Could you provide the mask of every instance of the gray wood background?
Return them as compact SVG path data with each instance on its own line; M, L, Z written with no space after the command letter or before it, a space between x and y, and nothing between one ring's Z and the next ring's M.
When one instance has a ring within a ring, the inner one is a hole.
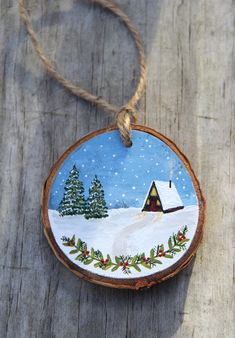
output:
M203 242L193 263L175 278L159 286L141 292L107 289L80 280L58 262L48 245L42 230L39 204L42 185L53 163L66 148L87 133L109 125L113 121L113 117L71 95L45 73L19 20L17 0L0 0L0 216L0 338L58 337L105 338L154 338L158 337L199 338L234 337L234 285L233 268L234 246L235 182L235 55L234 44L235 0L117 0L141 32L145 42L148 67L148 77L147 90L140 104L140 122L163 133L175 141L190 160L200 180L207 203L207 219ZM29 5L35 29L38 33L47 52L56 62L62 73L75 82L119 105L125 103L133 92L138 72L136 52L130 35L117 18L87 1L31 0Z

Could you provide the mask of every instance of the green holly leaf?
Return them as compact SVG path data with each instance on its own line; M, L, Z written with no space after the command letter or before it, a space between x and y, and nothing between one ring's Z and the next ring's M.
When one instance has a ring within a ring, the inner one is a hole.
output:
M112 260L109 254L108 253L107 258L109 260L109 264Z
M93 261L93 259L91 258L87 259L84 261L85 266L86 265L88 265L92 263Z
M113 272L117 270L119 267L119 265L115 265L112 269L111 271Z
M134 265L136 261L137 257L137 255L136 255L132 258L131 263L133 265Z
M145 263L146 262L141 262L140 264L146 268L149 269L151 269L151 266L150 265Z
M81 254L79 255L75 258L75 260L79 260L84 256Z
M115 256L115 260L118 265L121 261L121 259L117 256Z
M153 248L150 250L150 256L151 260L153 260L155 255L155 252Z
M90 250L91 256L95 257L94 256L95 254L94 249L92 246Z
M141 272L141 270L137 264L133 264L132 262L132 265L135 269L136 270L139 272Z
M75 250L72 250L68 253L71 254L75 254L79 252L76 248Z
M95 266L96 268L100 266L100 263L98 262L94 264L94 268Z
M171 236L168 241L168 245L170 250L172 250L173 246Z
M173 258L173 256L169 254L165 254L165 256L163 257L171 259Z
M175 251L173 252L181 252L181 250L177 248L172 249Z
M164 251L164 245L162 244L161 243L160 247L159 247L161 251Z
M81 248L81 246L82 242L80 238L77 240L77 245L76 245L79 251Z
M163 264L160 260L154 259L153 262L157 264Z

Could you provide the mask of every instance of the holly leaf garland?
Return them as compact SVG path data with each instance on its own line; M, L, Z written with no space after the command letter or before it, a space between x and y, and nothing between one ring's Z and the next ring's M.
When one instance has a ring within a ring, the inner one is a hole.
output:
M64 246L74 248L68 253L72 255L78 254L75 259L81 262L85 265L93 263L95 268L99 268L103 270L111 269L112 272L116 271L120 268L124 274L131 274L133 269L141 273L141 266L150 270L158 265L163 263L160 259L164 258L167 259L171 259L178 253L182 251L186 250L186 243L190 240L185 236L188 230L188 226L184 226L181 230L169 237L168 242L168 248L166 251L163 244L161 244L151 249L148 256L146 257L145 253L137 254L133 256L133 257L129 255L125 256L124 255L116 256L113 261L108 253L105 257L100 250L95 250L91 247L88 251L87 243L78 238L76 243L75 236L74 234L71 239L68 237L63 236L61 239Z

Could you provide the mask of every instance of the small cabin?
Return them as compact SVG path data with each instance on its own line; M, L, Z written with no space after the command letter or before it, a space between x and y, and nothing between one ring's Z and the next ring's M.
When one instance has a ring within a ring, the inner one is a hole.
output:
M176 211L184 208L183 203L179 195L174 183L171 181L160 181L154 180L151 184L146 196L142 210L142 211L153 212L159 212L168 213Z

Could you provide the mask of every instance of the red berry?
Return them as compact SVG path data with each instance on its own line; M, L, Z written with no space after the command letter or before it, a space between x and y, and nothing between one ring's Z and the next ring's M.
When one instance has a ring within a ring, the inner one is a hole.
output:
M104 263L104 259L102 259L101 262Z
M162 252L159 252L159 255L157 256L161 257L162 256Z
M150 260L150 257L148 257L147 260Z
M106 259L105 262L108 262L109 260L110 259Z
M127 266L130 264L127 262L124 264Z
M86 254L89 255L89 251L86 251Z
M182 237L179 237L178 240L181 241L182 241Z
M123 262L120 262L120 266L123 266Z
M180 230L178 233L179 236L182 236L182 232Z
M181 237L184 239L186 239L186 236L184 235Z

